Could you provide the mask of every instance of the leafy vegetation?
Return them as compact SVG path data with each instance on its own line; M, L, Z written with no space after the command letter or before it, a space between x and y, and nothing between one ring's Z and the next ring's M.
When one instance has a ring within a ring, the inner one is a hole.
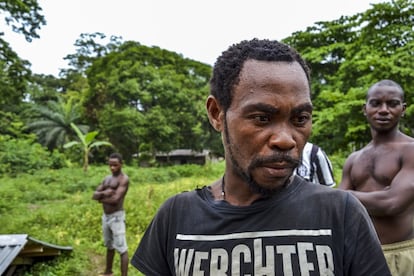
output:
M62 149L63 145L70 141L75 133L71 124L76 123L81 119L81 114L79 110L79 107L72 98L66 101L61 98L57 98L57 100L45 102L47 104L32 105L32 109L27 112L30 114L29 121L27 128L36 134L40 144L47 146L50 150L57 149ZM79 125L78 127L82 132L86 132L88 129L88 125Z
M71 127L76 133L78 137L79 141L71 141L64 145L64 148L69 148L75 146L77 146L81 148L83 153L83 168L84 172L86 172L88 168L89 164L89 156L92 150L101 146L107 146L112 147L112 144L106 141L96 141L95 139L98 134L98 131L94 131L83 134L79 128L73 123L71 123Z
M101 224L102 206L90 198L96 187L109 172L108 166L91 166L89 170L85 173L78 168L68 168L57 170L39 170L32 175L22 174L17 178L4 177L0 178L0 193L2 197L0 204L0 234L16 233L27 234L34 238L55 244L73 247L73 253L61 256L55 260L47 263L38 263L20 275L96 275L104 270L105 250L103 244L101 230ZM141 168L124 166L124 170L130 178L130 187L125 202L125 206L127 221L127 239L129 247L129 256L133 254L144 231L161 203L168 197L174 194L206 185L219 178L224 169L224 163L216 163L203 166L193 165L187 165L159 168ZM114 264L115 275L119 274L119 255L117 255ZM135 269L130 267L130 275L139 275Z
M0 175L8 175L15 178L20 172L33 173L39 170L48 169L58 169L65 166L65 156L57 151L50 152L35 141L34 136L23 139L17 139L10 136L2 135L4 136L0 136Z
M0 135L7 135L26 144L34 144L32 134L36 135L36 141L51 152L57 151L65 155L65 163L85 164L84 151L64 150L62 146L77 137L70 125L74 123L84 132L99 133L99 140L110 142L113 146L111 150L120 152L127 164L143 162L156 167L155 154L181 148L196 150L208 149L219 155L223 154L220 137L209 124L205 109L205 100L209 92L208 83L211 73L211 66L186 58L181 55L158 47L149 47L134 41L124 41L119 37L97 33L81 34L75 43L75 52L66 56L68 67L61 70L59 77L30 74L30 63L19 58L10 48L4 47L0 58L0 113L6 119L0 123ZM312 100L314 104L313 129L311 141L319 145L331 156L335 155L344 156L366 144L370 140L369 129L360 109L367 89L375 82L385 78L397 81L406 90L407 115L401 122L402 131L413 136L414 122L410 119L414 111L414 72L411 67L414 63L413 0L396 0L372 5L368 11L330 21L315 23L304 31L296 32L283 40L297 49L312 67ZM41 14L41 8L36 0L0 3L0 10L4 12L7 22L29 40L38 37L37 32L45 21ZM102 147L87 154L88 163L103 163L110 150Z
M17 54L10 46L8 42L3 39L4 33L0 31L0 108L10 110L12 105L17 105L26 95L28 82L31 74L29 62L20 58ZM14 31L24 36L27 42L39 37L38 32L42 25L46 23L44 16L41 13L42 10L37 0L20 0L16 1L0 1L0 13L6 24Z
M85 117L90 123L98 128L108 137L110 142L129 160L132 149L137 155L144 146L153 157L156 152L162 151L167 152L177 148L204 149L207 145L208 137L200 128L208 123L204 110L204 102L208 92L207 86L210 75L211 68L207 65L184 58L180 55L155 47L148 47L132 41L127 41L111 52L104 56L95 58L86 72L89 88L84 95Z
M402 122L401 127L404 132L410 135L414 135L414 122L407 118L412 118L413 113L414 85L414 73L412 69L414 62L414 34L413 30L414 22L414 4L412 0L398 0L374 4L372 8L364 12L351 16L344 16L336 20L325 22L319 22L303 31L295 33L283 40L297 49L309 63L312 69L312 82L313 102L315 106L313 132L312 140L329 153L349 152L361 147L370 140L370 135L368 125L362 113L362 105L365 99L366 92L371 85L382 79L391 79L399 83L406 92L406 100L408 105L407 116Z

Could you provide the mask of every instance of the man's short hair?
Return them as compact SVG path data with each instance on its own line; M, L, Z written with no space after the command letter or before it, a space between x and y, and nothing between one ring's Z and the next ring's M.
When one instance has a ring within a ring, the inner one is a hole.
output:
M119 153L112 153L111 155L110 153L109 159L119 159L117 160L121 163L123 162L122 155Z
M298 62L305 72L310 88L310 70L306 63L295 49L287 45L275 40L259 39L256 38L251 40L245 40L231 46L218 57L213 69L213 74L210 83L210 93L214 96L225 111L227 111L231 104L232 98L232 91L234 87L239 81L239 76L245 61L249 59L264 61Z
M368 90L366 94L366 99L370 98L369 97L369 92L376 87L381 86L385 86L396 87L399 91L400 89L402 99L404 102L405 98L405 94L403 88L396 82L392 80L388 79L383 79L372 85Z

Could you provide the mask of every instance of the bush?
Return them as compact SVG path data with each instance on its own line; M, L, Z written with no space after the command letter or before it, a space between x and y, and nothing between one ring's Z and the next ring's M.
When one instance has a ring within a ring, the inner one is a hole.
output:
M38 170L48 168L58 169L63 167L65 163L65 159L64 155L56 151L52 153L30 138L24 139L17 139L6 136L0 136L0 174L6 174L11 176L15 176L20 173L27 173L32 174Z

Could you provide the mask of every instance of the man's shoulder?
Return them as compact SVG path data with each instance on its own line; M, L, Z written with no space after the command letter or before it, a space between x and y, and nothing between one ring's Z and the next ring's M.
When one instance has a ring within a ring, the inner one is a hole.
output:
M353 197L349 191L343 190L336 188L329 187L322 185L317 185L310 183L306 183L301 186L296 195L296 200L300 204L305 204L309 208L316 208L325 210L329 210L329 212L336 212L343 213L349 208L357 212L361 212L361 205L355 197Z
M410 137L411 136L404 135L402 139L397 139L393 141L391 141L387 143L383 143L382 146L385 150L389 151L391 150L394 156L399 156L409 160L414 160L414 138Z
M412 168L412 167L414 164L414 142L407 142L402 144L399 151L399 155L401 156L403 165L404 167L406 166Z
M194 199L196 195L206 187L201 187L203 188L199 188L192 190L183 190L175 194L169 196L166 201L174 201L189 200Z
M414 139L410 137L411 139L403 141L404 142L396 143L397 144L398 146L399 144L402 149L414 150Z
M304 192L305 194L314 195L338 196L342 197L347 195L347 193L343 190L324 185L316 185L313 183L305 179L297 177L300 179L297 181L301 181L300 185L300 192Z
M172 210L182 210L182 208L191 208L197 201L198 196L197 195L199 190L193 190L189 191L183 191L173 195L169 196L162 204L160 210L163 210L169 212Z
M129 181L129 178L127 174L123 172L121 172L117 177L120 181L127 182Z
M129 179L129 177L126 173L122 172L121 174L123 178L124 177L125 179Z
M353 162L351 163L358 161L359 158L364 155L369 154L370 150L370 146L367 145L362 148L358 150L356 150L350 153L346 159L346 162Z

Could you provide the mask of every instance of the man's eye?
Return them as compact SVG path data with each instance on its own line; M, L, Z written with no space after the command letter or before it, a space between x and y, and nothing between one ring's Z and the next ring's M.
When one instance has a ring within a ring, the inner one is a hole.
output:
M263 115L256 115L253 117L256 122L261 123L266 123L270 121L270 120L269 116Z
M390 106L390 107L394 108L400 105L400 102L398 101L390 101L389 103L388 101L388 106Z
M377 101L372 101L368 103L373 107L377 107L379 104L379 102Z
M295 124L300 125L304 125L310 120L311 116L309 115L302 115L295 117L293 121L294 121Z

